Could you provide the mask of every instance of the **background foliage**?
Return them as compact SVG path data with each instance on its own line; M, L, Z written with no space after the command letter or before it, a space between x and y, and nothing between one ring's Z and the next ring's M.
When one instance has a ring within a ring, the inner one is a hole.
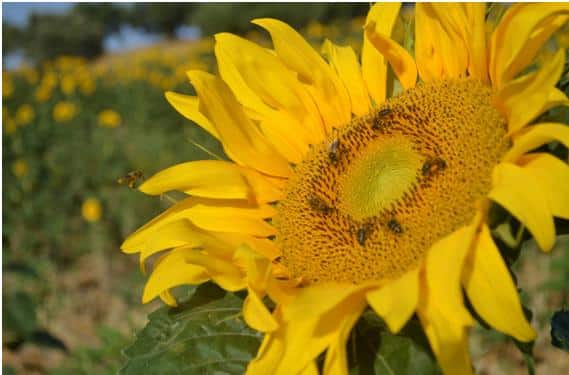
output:
M199 3L190 6L145 4L130 6L80 4L64 15L34 15L25 30L3 24L3 53L23 48L34 63L12 71L3 70L3 232L3 365L6 373L107 374L163 373L170 366L189 366L190 353L195 364L206 358L219 358L217 363L200 365L203 371L239 372L255 353L260 337L245 326L237 310L241 296L226 294L213 285L180 290L180 295L187 303L172 311L155 303L143 307L139 302L145 277L139 272L137 260L119 253L119 245L127 235L171 204L170 197L150 198L117 183L118 178L138 169L147 177L164 167L188 160L212 158L203 148L220 153L220 144L174 111L162 97L165 90L192 93L185 72L191 68L214 71L211 34L218 31L233 31L265 44L267 38L249 23L250 18L270 16L284 19L298 28L318 49L324 37L360 48L361 29L368 4L308 4L289 6L262 3L247 5ZM530 241L503 247L504 254L520 271L524 300L532 309L541 338L535 343L536 367L550 374L569 365L564 353L550 345L548 335L550 316L568 301L569 240L562 237L552 258L537 254ZM364 314L350 341L350 362L353 375L377 372L410 373L439 373L417 323L413 319L400 336L389 335L375 314ZM477 367L490 373L513 372L525 369L524 358L507 337L488 330L478 326L472 345ZM102 39L127 24L164 34L168 40L150 48L103 56ZM173 40L179 25L198 25L206 36L190 43ZM187 344L199 330L208 330L212 341L199 342L200 351ZM409 18L402 19L396 30L397 39L403 40L406 30L413 30ZM236 340L216 339L216 328L238 333ZM568 111L555 110L546 115L549 119L567 122ZM232 309L227 314L211 315L206 312L219 304ZM549 150L567 159L566 149L554 144ZM518 231L514 220L502 217L510 225L508 230ZM231 354L237 359L233 364L225 360ZM558 222L558 227L568 229L567 223Z

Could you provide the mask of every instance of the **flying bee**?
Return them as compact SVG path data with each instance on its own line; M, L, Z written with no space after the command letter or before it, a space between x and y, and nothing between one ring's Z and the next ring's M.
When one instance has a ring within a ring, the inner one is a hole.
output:
M313 195L308 198L308 203L310 207L314 210L319 212L325 215L329 214L332 210L322 199L314 195Z
M374 130L378 130L381 128L382 122L384 118L392 113L392 109L388 108L383 108L385 109L380 110L374 118L373 120L372 129Z
M358 243L362 246L364 246L367 239L371 233L372 229L372 228L371 224L367 223L365 223L358 229L357 233L357 237Z
M399 235L403 233L403 229L399 222L395 219L390 219L387 224L388 229L397 235Z
M337 137L329 144L328 149L328 157L330 161L333 164L337 164L338 160L339 153L340 141Z
M137 170L129 172L126 176L120 177L117 181L117 183L121 185L125 185L132 189L136 188L137 184L144 179L143 171Z
M428 158L425 162L422 167L422 172L423 176L430 176L435 174L445 169L446 167L446 163L443 159L436 157L434 158Z

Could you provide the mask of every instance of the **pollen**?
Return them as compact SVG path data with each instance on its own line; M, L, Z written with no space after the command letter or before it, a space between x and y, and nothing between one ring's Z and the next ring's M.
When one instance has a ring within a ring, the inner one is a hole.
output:
M432 244L470 221L476 212L478 201L489 193L492 170L509 147L505 121L492 105L492 92L488 87L472 78L421 84L387 101L364 117L357 118L345 126L332 132L322 143L313 146L302 162L298 164L286 187L285 198L277 204L278 213L274 219L278 234L276 240L282 251L282 262L294 277L300 277L308 283L335 281L359 283L369 280L389 280L397 277L417 264Z

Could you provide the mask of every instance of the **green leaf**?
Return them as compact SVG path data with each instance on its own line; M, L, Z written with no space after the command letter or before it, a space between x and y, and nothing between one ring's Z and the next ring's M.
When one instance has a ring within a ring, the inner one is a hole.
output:
M416 319L412 319L398 335L392 335L378 316L373 311L369 310L361 316L357 324L348 347L348 351L354 363L350 373L352 375L384 374L391 375L419 374L426 375L441 373L429 348L428 343L419 323Z
M15 341L24 339L31 335L37 327L36 310L36 305L30 296L22 292L16 292L3 296L3 327L8 334L8 341Z
M213 284L205 284L197 288L188 301L176 308L163 307L150 314L148 324L137 336L136 341L123 352L129 359L119 373L126 375L133 374L222 374L244 374L247 365L255 356L261 341L261 334L247 327L241 316L242 299L234 294L226 293Z

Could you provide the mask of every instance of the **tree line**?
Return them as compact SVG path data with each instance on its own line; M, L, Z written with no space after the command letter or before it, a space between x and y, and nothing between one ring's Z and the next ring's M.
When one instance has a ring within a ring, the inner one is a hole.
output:
M82 3L75 5L64 14L47 14L31 13L26 26L18 27L3 22L3 54L19 51L34 62L39 62L62 55L71 55L95 58L103 53L103 42L106 37L119 31L121 26L126 25L141 28L147 32L158 33L169 39L176 39L176 30L181 26L197 26L204 36L218 32L225 31L242 34L256 27L249 22L253 18L264 17L272 17L280 19L297 28L305 25L311 21L325 22L336 19L347 18L365 14L370 6L366 3L250 3L246 4L232 3L154 3L112 4Z

